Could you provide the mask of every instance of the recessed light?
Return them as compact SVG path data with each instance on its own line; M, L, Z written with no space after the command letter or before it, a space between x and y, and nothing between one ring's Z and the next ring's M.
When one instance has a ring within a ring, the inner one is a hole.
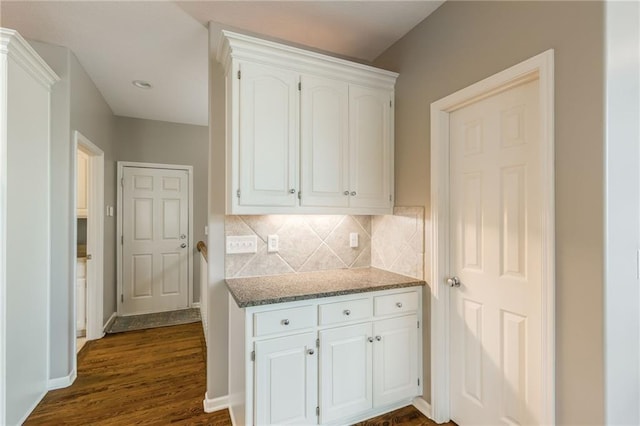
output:
M135 80L131 83L135 86L142 89L151 89L152 87L152 86L149 82L141 80Z

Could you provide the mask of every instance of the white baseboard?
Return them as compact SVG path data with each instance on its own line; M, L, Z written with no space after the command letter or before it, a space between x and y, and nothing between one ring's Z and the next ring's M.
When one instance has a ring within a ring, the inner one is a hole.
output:
M115 319L117 315L117 313L115 312L113 312L106 322L103 327L103 332L107 333L106 332L107 330L111 325Z
M47 391L46 391L40 395L34 402L30 408L26 411L23 417L23 418L16 424L21 425L26 422L27 419L46 395Z
M201 302L194 302L191 304L191 308L197 309L195 308L198 308L199 309L201 304L199 303Z
M416 397L413 401L413 406L424 415L428 418L432 420L432 414L431 405L423 399L420 397Z
M230 407L229 406L229 400L228 395L211 399L210 400L205 392L205 399L203 400L204 412L209 413L216 411Z
M77 374L75 368L69 375L62 377L51 379L49 379L47 384L49 391L57 389L65 388L71 385L76 380Z

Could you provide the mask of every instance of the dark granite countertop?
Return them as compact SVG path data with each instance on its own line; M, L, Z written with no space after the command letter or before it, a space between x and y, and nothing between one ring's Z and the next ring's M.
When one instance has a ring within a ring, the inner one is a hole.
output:
M415 286L424 286L426 282L418 279L370 267L371 268L344 269L316 272L229 279L225 280L231 294L240 308L309 299L336 296L357 293Z

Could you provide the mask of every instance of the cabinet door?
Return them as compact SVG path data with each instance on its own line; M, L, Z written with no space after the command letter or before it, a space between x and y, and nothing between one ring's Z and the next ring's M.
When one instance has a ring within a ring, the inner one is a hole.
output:
M373 407L372 390L372 349L373 343L368 339L372 337L372 327L371 323L357 325L326 330L320 332L320 422L324 424L335 420L357 414Z
M300 74L284 69L278 69L251 63L241 63L239 114L239 175L240 197L239 204L245 206L295 206L297 202L297 184L299 104L298 83Z
M416 396L418 391L418 383L417 316L411 315L398 318L376 321L373 326L375 338L374 349L374 376L373 380L374 406L381 406Z
M318 424L316 415L318 376L317 355L315 343L315 333L306 333L298 335L256 342L255 347L255 423L259 425L278 425L291 424L295 425L310 424Z
M88 213L88 165L89 159L88 155L78 149L77 154L77 177L76 175L77 183L77 216L80 217L86 218Z
M349 92L350 161L350 206L365 208L391 208L390 196L391 192L393 154L391 144L391 92L384 90L350 85Z
M349 192L348 112L348 83L320 77L302 76L301 105L301 205L308 206L347 207L349 203Z

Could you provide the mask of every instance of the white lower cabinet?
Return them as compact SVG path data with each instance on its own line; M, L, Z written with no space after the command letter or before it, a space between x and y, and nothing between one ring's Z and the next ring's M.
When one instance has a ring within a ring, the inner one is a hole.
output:
M373 407L372 384L373 371L372 366L373 350L371 342L372 336L372 323L341 327L325 330L319 332L320 347L319 370L322 378L320 386L320 422L325 423L334 421L341 418L350 417Z
M344 424L356 422L411 403L413 398L422 394L422 388L419 381L422 374L421 357L421 286L253 307L241 309L230 299L230 330L245 330L244 339L230 339L229 401L232 418L243 419L245 424L265 425ZM245 380L234 380L243 375Z
M317 424L316 410L317 402L318 377L315 333L306 333L287 337L255 342L255 367L256 423L260 425L272 424L277 425L290 425Z

